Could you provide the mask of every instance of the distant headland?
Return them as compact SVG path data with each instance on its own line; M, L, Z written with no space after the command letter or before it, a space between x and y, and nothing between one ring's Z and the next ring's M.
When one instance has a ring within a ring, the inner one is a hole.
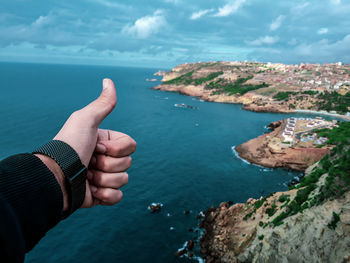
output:
M203 100L215 102L244 104L242 109L259 112L271 112L288 113L302 111L311 113L326 114L350 120L350 66L341 63L325 64L311 64L287 65L279 63L239 62L204 62L200 63L186 64L179 65L167 72L160 71L155 74L163 76L162 83L152 89L177 92L187 95L198 97Z

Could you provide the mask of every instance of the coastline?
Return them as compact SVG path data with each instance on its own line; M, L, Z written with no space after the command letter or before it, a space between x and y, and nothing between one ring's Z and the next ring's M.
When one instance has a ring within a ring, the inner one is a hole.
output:
M281 109L274 107L263 107L252 105L253 99L249 98L243 98L243 96L239 97L222 95L214 95L214 96L201 92L202 87L186 86L174 87L171 85L167 85L161 84L157 86L151 88L157 90L172 92L176 92L183 95L195 97L208 102L222 103L231 104L237 104L242 105L242 109L245 110L255 112L280 113L288 114L291 113L302 113L328 116L342 119L350 122L350 116L348 116L336 113L332 113L323 111L311 110L304 110L300 109L290 110Z
M250 163L253 163L260 166L270 168L283 168L303 172L312 164L321 160L325 155L329 153L329 149L318 148L313 146L293 147L284 146L276 142L283 139L279 139L282 135L284 129L287 124L286 120L281 120L268 125L273 129L270 133L265 133L259 136L241 144L235 147L235 152L239 154L240 159L243 159Z
M339 114L326 112L322 111L310 110L296 110L293 112L298 113L305 113L318 115L322 115L335 117L350 121L350 116L343 115Z
M305 177L312 176L307 180L301 180L295 179L293 184L300 183L300 187L293 186L289 191L277 192L258 199L249 198L246 203L233 204L229 202L223 202L217 207L211 207L204 213L205 217L200 226L205 231L200 241L200 251L205 262L258 262L262 261L279 262L292 259L293 262L311 262L315 257L321 261L330 259L334 262L350 259L350 254L342 248L347 248L348 239L334 230L336 225L344 233L349 230L345 227L349 223L338 216L342 214L347 219L350 215L342 209L348 205L349 192L344 198L318 201L318 195L324 191L329 174L323 168L322 160L330 151L334 147L321 145L314 139L310 141L306 140L294 141L294 128L299 135L313 129L302 129L298 126L292 126L286 119L271 123L271 132L266 133L232 148L234 155L245 163L270 168L281 168L303 172ZM308 93L300 91L297 96L295 91L291 89L284 89L274 95L266 96L267 92L253 92L237 93L211 92L214 85L206 86L200 81L207 80L203 70L196 69L199 73L192 79L188 78L196 71L180 72L175 68L163 83L151 89L175 92L210 102L241 104L243 110L258 112L283 113L301 113L330 116L350 122L350 116L325 111L309 110L303 110L299 108L319 108L316 100ZM337 250L337 255L330 255L322 253L314 255L315 243L317 248L322 247L327 251ZM299 118L304 127L314 127L311 118ZM298 248L304 246L306 254L298 252ZM238 75L233 79L238 80L243 76ZM334 222L335 214L338 221ZM216 84L222 80L218 78ZM310 137L319 137L306 134ZM282 248L277 243L283 244ZM332 246L337 242L337 247ZM316 230L317 236L313 234ZM246 85L255 85L250 83Z

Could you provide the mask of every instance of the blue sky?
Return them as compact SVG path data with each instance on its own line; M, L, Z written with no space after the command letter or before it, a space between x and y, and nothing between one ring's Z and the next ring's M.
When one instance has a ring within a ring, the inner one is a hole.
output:
M58 1L48 0L0 0L0 61L40 62L51 63L117 65L163 68L170 68L180 63L189 62L223 60L254 60L266 62L298 63L303 62L320 63L341 61L350 63L350 0L267 0L218 0L214 1L158 0L119 1L107 0L62 0Z

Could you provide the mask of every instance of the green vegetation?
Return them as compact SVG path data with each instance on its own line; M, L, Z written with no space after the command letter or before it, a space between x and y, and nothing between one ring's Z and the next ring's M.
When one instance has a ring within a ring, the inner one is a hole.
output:
M282 194L279 198L278 201L282 203L285 203L283 202L287 201L287 199L291 196L289 195Z
M212 94L226 94L231 95L238 94L242 95L250 91L266 87L270 86L269 85L265 83L257 85L244 85L245 82L253 78L253 76L249 76L245 78L240 78L238 79L233 83L226 81L228 80L221 79L211 82L205 86L206 89L215 90Z
M350 133L350 122L343 122L338 125L340 126L333 129L329 129L325 128L326 129L320 129L315 131L318 135L320 137L327 137L328 139L326 143L328 144L335 145L344 145L349 143Z
M264 235L262 234L263 235L259 235L258 238L259 240L263 240L264 239Z
M274 215L276 211L276 207L277 207L274 203L272 206L266 209L266 214L270 215L268 216L270 217Z
M328 225L329 228L334 230L335 229L337 224L340 220L340 218L339 214L338 214L334 212L333 211L333 216L331 221Z
M194 79L194 85L199 85L203 83L214 79L220 75L224 74L223 73L222 71L218 72L215 72L210 74L206 77L205 77L198 79Z
M266 198L262 198L264 199L258 200L253 204L254 209L252 209L254 210L250 212L244 216L243 220L246 220L252 216L256 211L258 209L263 205L266 200ZM248 209L250 209L250 206L247 206Z
M264 199L258 200L254 203L254 206L255 210L259 209L263 204L265 202L266 198L262 198Z
M260 228L261 227L265 224L261 221L259 223Z
M318 94L318 93L319 92L315 91L307 90L309 91L297 92L293 92L289 91L283 92L279 92L272 97L278 101L284 101L288 99L292 95L300 95L295 98L297 100L303 100L304 98L303 94L304 95L310 95L310 96ZM295 107L295 105L291 104L289 106L290 109L294 109Z
M243 220L245 221L252 216L255 211L256 210L252 211L244 216Z
M220 75L224 74L223 73L223 71L216 72L212 73L205 77L197 79L193 79L192 76L194 72L195 71L191 71L171 80L163 82L163 84L182 85L191 85L189 84L199 85L205 82L207 82L214 79Z
M278 92L277 94L272 97L278 101L280 101L287 100L288 99L290 95L295 95L298 93L296 92Z
M194 71L191 71L174 79L167 81L163 82L163 84L169 84L178 85L185 84L187 85L192 83L192 77L191 77Z
M346 192L350 190L350 122L342 122L338 127L331 129L323 129L317 131L319 135L328 137L329 139L326 143L336 145L329 155L325 156L320 162L318 166L314 168L310 175L304 177L298 185L294 188L298 189L297 193L294 199L285 206L285 210L272 220L272 225L277 226L283 224L283 220L289 216L293 215L313 206L322 204L326 201L341 197ZM310 197L310 195L318 186L317 184L321 176L325 175L327 174L324 185L320 186L318 191L315 195ZM331 224L331 226L335 225L337 221L337 216L333 215L335 223Z
M318 92L317 91L307 90L309 91L305 91L301 92L301 94L314 95L318 94Z
M344 95L342 95L334 91L335 92L330 92L326 91L325 93L319 94L317 98L321 100L317 103L318 110L335 111L340 113L344 113L348 112L348 107L350 107L350 92Z

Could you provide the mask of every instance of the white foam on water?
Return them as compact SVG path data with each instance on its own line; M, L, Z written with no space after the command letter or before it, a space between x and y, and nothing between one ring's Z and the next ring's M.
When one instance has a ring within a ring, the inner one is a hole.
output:
M238 153L235 149L236 146L232 146L231 148L233 153L234 153L235 157L239 159L245 163L248 164L252 164L250 162L240 157Z
M239 159L245 163L251 165L261 168L265 169L265 167L254 163L252 163L240 157L238 153L235 149L236 146L232 146L231 148L233 153L234 153L235 157Z

